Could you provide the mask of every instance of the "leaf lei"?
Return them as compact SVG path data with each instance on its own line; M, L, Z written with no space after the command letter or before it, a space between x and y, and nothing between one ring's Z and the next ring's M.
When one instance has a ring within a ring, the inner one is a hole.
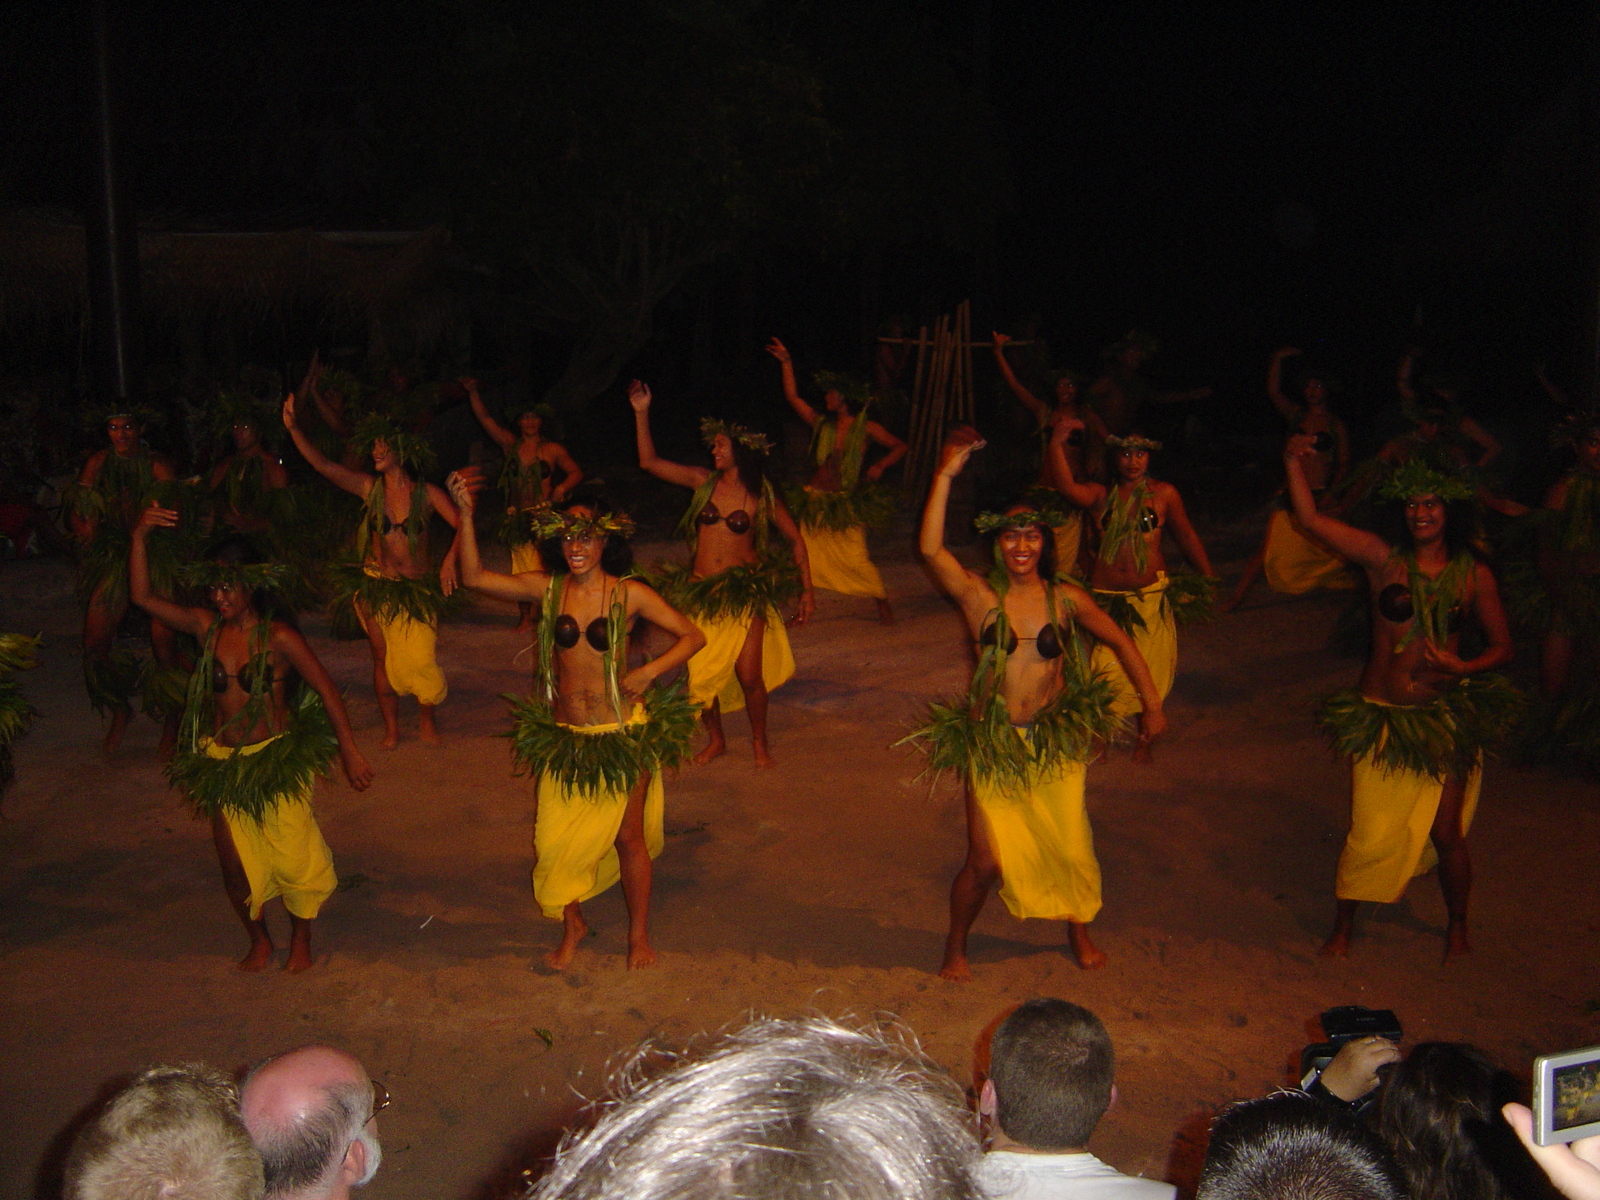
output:
M858 485L864 460L867 436L866 405L854 416L841 448L838 441L839 416L833 414L820 418L812 429L811 456L816 466L824 467L838 446L840 455L839 468L840 490L848 492L854 490Z
M180 727L180 741L185 750L198 753L200 739L209 734L220 743L226 732L239 727L247 732L266 716L269 687L271 621L263 618L250 630L248 666L251 686L246 704L221 727L212 732L215 697L212 685L217 643L224 623L219 617L207 632L199 657L189 679L186 703Z
M1558 515L1560 549L1569 554L1581 551L1600 549L1600 503L1600 476L1586 470L1578 470L1569 475L1562 509Z
M1112 486L1100 514L1101 535L1099 551L1100 560L1108 563L1117 561L1124 549L1131 546L1136 570L1143 574L1148 568L1148 547L1141 524L1142 513L1146 507L1153 507L1153 499L1148 480L1141 479L1126 495L1120 486Z
M1412 623L1397 648L1402 649L1410 645L1419 634L1428 642L1438 647L1446 645L1449 635L1449 619L1451 612L1461 605L1464 589L1474 570L1476 561L1471 554L1464 551L1454 556L1437 578L1429 578L1420 568L1414 552L1407 551L1397 555L1407 568L1413 615Z
M543 460L536 456L531 463L523 464L515 446L505 457L499 481L499 487L506 497L509 504L520 504L525 502L530 488L533 494L532 503L540 503L543 499L543 483L545 476Z
M386 478L380 474L375 479L364 500L363 517L356 531L356 553L359 561L367 562L372 535L382 530L387 513L386 504ZM409 551L413 556L417 553L422 535L425 531L429 501L426 484L412 477L409 511L403 523Z
M607 631L608 647L602 654L607 696L619 724L627 723L620 684L621 664L619 648L626 648L627 630L626 578L619 578L612 590L612 599L607 611ZM553 576L546 590L536 637L539 667L537 684L549 705L554 705L557 697L554 632L556 622L562 611L564 594L569 577L565 572Z
M706 480L695 489L689 505L675 530L675 535L694 546L698 536L698 517L709 501L718 483L724 476L724 471L712 471ZM755 521L757 552L764 552L768 542L770 527L776 507L776 497L771 481L763 477Z

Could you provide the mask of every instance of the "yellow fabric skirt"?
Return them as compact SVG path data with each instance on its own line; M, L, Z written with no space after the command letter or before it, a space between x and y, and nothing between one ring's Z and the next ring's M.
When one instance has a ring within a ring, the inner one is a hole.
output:
M385 675L396 694L415 696L421 704L438 705L448 694L447 682L436 661L436 627L402 615L391 619L378 618L377 622L385 644ZM369 628L370 615L362 612L358 606L357 611L364 628ZM366 574L379 578L378 572L365 567Z
M535 572L541 572L543 569L537 546L531 543L522 543L512 547L510 551L510 561L511 573L516 574Z
M1293 595L1303 594L1320 588L1352 589L1357 586L1357 578L1347 562L1309 535L1291 513L1280 510L1273 513L1268 529L1264 551L1263 571L1270 587L1276 592Z
M1168 580L1166 572L1159 572L1155 581L1140 591L1124 592L1094 591L1094 596L1117 595L1128 597L1145 624L1144 630L1136 629L1131 636L1144 659L1160 696L1164 700L1174 684L1177 662L1177 628L1172 612L1163 602ZM1116 692L1111 711L1120 718L1143 711L1143 705L1111 647L1101 644L1094 647L1091 663L1093 670L1104 672L1111 681Z
M296 918L314 919L338 885L332 858L311 806L311 787L302 793L282 795L259 823L225 808L223 815L250 886L250 917L259 920L264 902L281 895L287 910ZM280 735L236 748L220 745L207 736L198 743L208 757L224 761L236 754L250 756L265 748Z
M1339 859L1336 876L1337 899L1391 903L1400 899L1410 881L1434 867L1439 860L1430 837L1444 784L1423 773L1381 768L1375 761L1373 752L1352 762L1351 827ZM1467 833L1473 819L1481 789L1482 768L1475 768L1467 779L1461 814L1462 834Z
M825 529L802 524L801 531L807 553L813 586L852 596L886 599L887 593L878 570L869 558L863 526L855 526L842 530Z
M706 645L688 661L688 694L691 701L705 709L719 699L721 711L727 713L744 709L745 701L734 670L753 619L750 615L735 617L713 618L691 617L706 638ZM770 693L794 676L796 665L781 613L770 608L766 615L762 646L762 679Z
M1077 564L1082 538L1082 513L1078 512L1073 514L1066 523L1051 527L1055 550L1057 571L1077 575Z
M534 895L544 917L560 920L568 903L588 900L615 885L620 879L620 860L614 844L624 816L628 798L627 792L576 792L543 775L536 784L537 810L534 833L536 862L531 875ZM647 786L643 815L644 835L649 856L656 859L664 846L664 791L660 773L654 771ZM602 734L621 728L617 722L585 726L564 726L581 734ZM646 719L641 705L636 705L628 724L639 724Z
M1101 908L1101 875L1085 805L1085 764L1065 763L1023 794L1011 794L991 785L970 784L972 796L986 823L990 841L1001 875L1000 896L1015 917L1091 922ZM1017 736L1025 737L1024 731L1013 728Z

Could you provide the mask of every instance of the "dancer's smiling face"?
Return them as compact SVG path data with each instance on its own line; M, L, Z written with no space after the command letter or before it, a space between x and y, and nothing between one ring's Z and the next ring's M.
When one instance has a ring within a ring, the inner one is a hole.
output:
M530 411L521 413L518 418L519 431L524 438L534 439L539 437L542 429L542 418L540 414Z
M140 433L138 422L132 415L118 414L109 418L106 425L107 434L114 451L120 456L127 456L137 452Z
M1137 482L1146 476L1149 463L1149 451L1142 447L1125 446L1118 448L1115 461L1118 473L1122 480L1128 482Z
M1024 527L1003 529L997 536L996 543L1008 572L1014 576L1021 577L1037 571L1044 544L1044 533L1037 524Z
M561 550L569 571L576 575L584 574L599 565L605 538L591 535L573 535L563 536L561 543ZM588 519L597 515L593 509L583 506L577 506L569 510L573 515Z
M733 468L735 464L732 439L726 434L719 433L714 437L711 447L711 451L715 468L721 472Z
M251 597L249 590L235 583L220 583L212 585L209 589L210 600L217 613L225 620L231 620L243 615L250 609Z
M833 414L843 414L847 412L847 407L843 393L834 387L826 391L824 397L824 404L827 411Z
M1077 396L1077 385L1070 376L1062 376L1055 383L1055 398L1058 405L1069 405L1075 403Z
M399 465L399 459L387 441L376 439L372 446L372 454L374 469L380 474L391 468Z
M1436 495L1425 494L1406 498L1404 505L1404 514L1407 527L1416 543L1425 543L1437 540L1444 535L1446 515L1446 503Z

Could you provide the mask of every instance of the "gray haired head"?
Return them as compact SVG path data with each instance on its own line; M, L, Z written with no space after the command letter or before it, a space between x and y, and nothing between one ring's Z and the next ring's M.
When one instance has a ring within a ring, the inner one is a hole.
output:
M550 1172L530 1189L529 1200L932 1200L976 1200L981 1195L972 1176L979 1149L958 1087L906 1037L848 1027L828 1018L797 1020L758 1019L721 1037L704 1050L679 1059L663 1073L648 1072L650 1054L641 1054L622 1073L618 1092L592 1130L566 1139Z

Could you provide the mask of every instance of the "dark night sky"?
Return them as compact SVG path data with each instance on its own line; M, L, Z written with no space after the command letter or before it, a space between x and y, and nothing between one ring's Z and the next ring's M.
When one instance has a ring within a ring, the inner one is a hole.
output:
M1215 371L1220 356L1255 356L1270 340L1329 332L1344 340L1397 339L1424 290L1396 278L1397 253L1419 234L1448 224L1456 208L1498 181L1500 165L1527 129L1574 84L1584 50L1584 6L1507 2L1264 4L1075 3L992 0L988 81L1016 203L999 221L991 314L998 321L1040 311L1056 343L1085 365L1099 345L1137 321L1169 337L1175 363ZM212 217L275 224L407 226L418 219L417 197L365 186L361 130L382 127L389 114L362 101L379 81L431 52L449 4L135 3L125 5L134 75L129 94L136 193L143 213L177 220ZM66 5L19 5L0 19L10 80L0 206L71 206L74 186L72 15ZM970 267L946 265L934 283L908 250L885 282L885 304L907 308L971 291ZM1558 358L1571 334L1573 281L1559 278L1519 308L1523 343L1551 337ZM967 78L978 72L971 6L950 1L925 6ZM826 39L831 4L775 6ZM838 327L849 331L858 317L853 296L839 302Z

